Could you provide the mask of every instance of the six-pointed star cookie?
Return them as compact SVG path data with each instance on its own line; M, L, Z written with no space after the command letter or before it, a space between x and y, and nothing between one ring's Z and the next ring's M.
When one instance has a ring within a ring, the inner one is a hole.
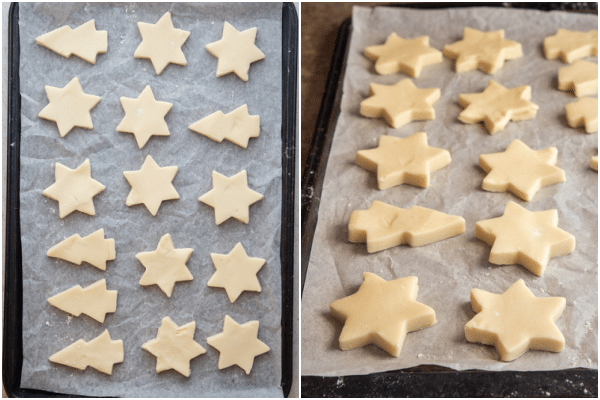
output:
M466 27L465 26L464 31L463 39L452 44L444 46L443 53L447 58L456 59L455 72L463 72L472 70L477 68L489 74L495 73L504 65L504 61L518 58L523 56L522 48L520 43L510 40L504 39L504 30L500 30L491 32L484 32Z
M489 259L491 263L500 265L519 264L538 276L542 276L550 258L570 254L575 249L575 237L567 232L557 227L558 221L558 214L556 209L533 212L526 209L509 200L506 206L503 216L496 218L476 222L476 237L492 247Z
M143 40L134 53L134 58L145 58L150 59L157 74L159 75L169 63L172 63L185 66L187 63L185 56L181 49L182 46L190 34L189 31L174 28L171 17L171 13L167 11L159 20L156 24L151 24L142 22L138 22L138 27Z
M36 38L36 43L67 58L74 54L78 57L92 64L95 64L96 58L99 53L106 53L108 45L107 36L107 31L97 31L95 25L95 20L93 19L74 29L66 25L40 36Z
M419 89L408 79L404 79L391 86L372 83L370 85L370 97L364 100L360 104L360 114L366 117L373 118L377 118L383 116L392 127L398 128L411 121L420 120L430 120L435 118L435 112L432 106L439 99L441 95L440 89L436 88Z
M550 147L540 150L532 150L524 143L518 139L514 139L503 153L481 154L479 158L479 166L488 174L484 179L481 187L485 190L495 192L510 192L526 201L530 201L538 190L545 186L566 181L565 172L556 166L558 150L554 147Z
M461 122L471 124L483 121L489 133L492 135L504 129L510 120L519 121L534 118L539 107L535 104L529 101L531 98L531 87L526 85L508 89L494 81L490 80L485 90L481 93L465 94L459 94L459 104L466 108L459 114L458 118Z
M427 136L425 132L420 132L405 138L397 138L392 136L382 135L379 139L379 145L376 149L358 150L355 161L358 166L377 173L378 188L382 190L405 183L421 187L429 187L430 173L438 170L448 165L451 161L450 153L446 150L428 146Z
M91 167L89 159L86 159L80 166L73 170L57 162L55 165L55 183L50 186L43 191L43 195L59 202L59 217L62 218L68 215L75 210L91 215L95 215L95 210L93 202L93 197L104 190L105 186L91 177Z
M137 253L136 257L146 269L139 282L140 285L145 286L156 284L170 298L174 287L176 282L193 280L193 277L186 265L193 251L191 248L175 248L170 234L165 234L161 238L155 251Z
M249 115L247 105L245 104L225 115L222 111L218 111L200 120L189 126L191 130L208 137L214 141L221 142L224 138L243 148L247 148L249 139L258 137L260 132L260 117L257 115Z
M383 45L370 46L365 49L365 56L370 59L376 61L375 66L375 70L380 74L390 74L398 72L402 72L414 77L419 77L423 67L433 64L441 63L443 58L441 52L429 46L429 36L424 36L413 39L404 39L392 33Z
M167 316L162 319L162 323L158 330L157 337L144 343L142 348L157 357L156 371L159 373L166 370L173 369L185 376L189 377L191 372L190 365L190 360L207 352L206 350L193 339L195 328L195 322L193 321L181 326L177 326L171 318Z
M223 369L233 365L237 365L249 374L252 368L255 357L271 350L267 345L257 338L259 326L259 321L250 321L243 324L239 324L226 314L224 320L223 331L216 335L207 338L207 343L218 350L220 354L218 365L218 369Z
M162 202L166 200L179 199L179 195L172 184L172 182L178 170L177 166L160 167L149 154L145 160L140 170L136 171L124 171L123 173L132 188L126 200L126 205L130 206L143 203L152 215L155 216Z
M205 47L209 53L218 58L218 62L216 76L219 77L233 72L244 81L248 81L248 73L251 63L261 60L265 57L264 53L254 44L257 32L256 27L240 32L235 29L230 23L224 22L222 38L216 42L210 43Z
M248 188L246 170L242 170L241 172L229 178L215 171L212 172L213 184L213 189L201 196L198 200L214 208L215 216L215 223L218 225L232 217L247 224L249 221L249 206L262 199L263 195Z
M41 110L38 116L42 118L56 122L61 137L65 137L75 126L87 129L92 129L93 125L90 112L98 103L101 97L84 93L79 80L76 76L63 88L58 88L50 86L45 86L45 90L49 101L49 104Z
M587 133L598 132L598 98L581 97L578 101L567 104L565 108L568 125L574 128L581 126L584 126Z
M265 263L265 259L259 258L249 257L246 252L241 243L237 243L233 249L229 254L223 254L211 253L211 258L215 267L216 271L207 283L208 287L217 287L225 289L231 303L235 301L243 291L250 291L261 292L261 287L256 275Z
M552 59L559 58L564 62L572 64L575 60L590 56L598 56L598 29L585 32L575 31L571 31L564 29L558 29L555 35L544 38L544 51L546 59Z
M337 300L330 304L331 315L345 323L339 338L339 345L342 350L348 350L373 344L381 348L393 356L398 357L400 353L407 333L413 331L429 327L436 323L435 310L417 301L418 277L408 277L387 281L372 273L364 272L363 281L356 293L341 299Z
M501 357L501 361L513 361L530 349L557 352L562 351L566 341L555 323L561 315L566 305L566 299L562 297L552 297L538 298L528 289L523 280L521 278L502 294L491 293L480 289L472 289L470 297L473 311L478 314L465 325L465 334L468 341L495 346Z
M156 101L151 88L148 84L137 99L123 97L119 98L126 115L116 128L117 132L133 133L140 149L145 145L151 136L169 136L170 134L168 127L164 119L166 115L172 107L171 103L160 101Z
M596 94L598 93L598 64L582 60L577 60L570 66L560 68L558 72L558 89L564 91L572 90L575 96L579 97Z

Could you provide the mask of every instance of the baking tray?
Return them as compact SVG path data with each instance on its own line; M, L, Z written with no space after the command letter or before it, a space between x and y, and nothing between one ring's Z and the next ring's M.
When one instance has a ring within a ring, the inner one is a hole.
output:
M475 370L457 371L437 365L422 365L411 368L363 375L331 376L301 375L301 397L598 397L598 369L576 368L551 371L487 371ZM320 199L328 158L339 113L347 52L352 26L352 19L348 18L343 22L338 31L325 89L305 167L302 176L301 199L301 290L303 291L318 214ZM514 8L529 8L548 11L553 10L588 12L597 12L597 3L509 3ZM429 3L425 4L402 4L402 7L423 8L473 7L481 6L492 7L505 7L507 3Z
M7 147L6 228L4 274L3 337L2 377L5 391L11 397L82 397L20 387L21 371L23 362L22 319L23 312L22 297L23 283L20 220L20 151L21 103L19 67L20 63L19 26L19 3L12 3L9 10L8 23L8 56ZM294 3L282 3L282 110L281 131L282 147L281 151L282 177L281 242L280 246L282 307L281 314L281 349L282 364L281 387L283 395L287 397L292 386L293 356L293 315L294 251L295 237L294 222L296 117L297 85L298 19Z

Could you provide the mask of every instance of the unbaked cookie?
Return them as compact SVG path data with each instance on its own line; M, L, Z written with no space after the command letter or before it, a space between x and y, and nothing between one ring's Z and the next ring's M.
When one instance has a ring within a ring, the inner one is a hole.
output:
M36 43L66 58L70 58L72 54L92 64L95 64L98 53L106 53L108 45L107 36L107 31L97 31L95 25L95 20L93 19L85 23L74 29L66 25L44 34L36 38Z

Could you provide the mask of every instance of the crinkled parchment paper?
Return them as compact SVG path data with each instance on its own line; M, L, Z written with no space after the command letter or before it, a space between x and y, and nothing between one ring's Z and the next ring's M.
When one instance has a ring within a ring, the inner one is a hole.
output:
M597 334L598 174L589 168L589 158L597 153L597 135L567 126L564 105L577 99L571 94L557 90L557 69L568 65L556 60L545 60L542 50L543 39L556 33L557 28L580 30L597 29L597 15L484 8L432 10L416 10L397 8L356 8L353 14L351 39L343 87L341 109L329 158L302 302L302 375L351 375L406 368L421 364L434 364L461 370L476 368L487 370L546 370L579 367L597 368ZM508 62L493 76L478 70L459 74L454 72L454 61L446 58L440 64L425 67L420 77L413 80L418 88L441 88L441 98L435 105L436 119L429 121L412 122L398 129L390 128L384 120L359 116L359 102L368 97L369 83L392 84L408 76L401 74L382 76L375 73L372 62L363 56L364 47L383 43L392 31L405 38L429 35L431 47L439 49L462 38L465 26L487 31L505 29L506 38L522 43L524 57ZM438 322L432 327L408 334L399 358L392 357L373 345L349 351L339 350L338 339L342 325L329 314L329 303L357 291L365 271L373 272L387 280L416 275L419 280L418 300L436 310ZM500 294L521 277L536 296L563 296L568 305L556 324L566 338L566 347L560 354L532 350L511 363L501 362L494 347L466 342L463 326L474 316L469 299L471 287ZM475 237L475 225L477 221L501 216L509 199L531 210L558 209L559 227L576 236L577 246L570 255L551 259L543 277L537 277L519 265L497 266L488 262L490 247ZM374 199L404 208L417 205L464 217L467 231L459 236L421 247L401 246L371 254L366 253L366 245L348 243L347 226L351 211L368 208ZM402 185L382 191L377 189L375 175L353 164L357 150L377 147L378 137L383 134L405 137L420 131L427 132L430 146L448 149L453 159L448 166L432 174L430 188ZM513 138L519 138L535 150L555 145L558 149L558 166L566 171L567 182L542 188L531 202L524 202L510 194L485 192L480 187L485 174L478 166L478 154L504 151ZM481 92L491 78L510 88L521 85L532 85L532 101L540 106L537 116L529 121L510 122L501 133L490 136L482 124L465 125L456 119L462 108L458 103L458 94Z
M23 352L22 387L82 395L108 396L175 397L281 396L281 268L280 264L281 182L281 4L187 3L144 3L33 4L20 4L22 124L21 153L21 222L23 261ZM156 374L156 357L140 348L143 343L156 337L162 319L168 315L179 325L196 321L195 338L208 352L192 360L189 379L172 370ZM87 158L91 161L92 177L107 186L105 191L95 197L96 216L76 212L60 220L57 202L42 195L43 190L54 183L54 166L57 161L73 169ZM43 86L63 87L77 75L85 92L103 97L91 112L94 130L76 128L61 139L55 123L36 117L48 102ZM219 352L206 343L207 337L221 332L226 313L240 323L260 320L259 337L272 351L256 358L250 375L237 367L217 370ZM170 299L156 286L141 287L138 282L145 269L135 257L135 253L154 250L163 234L171 233L175 247L195 249L187 264L194 281L177 283ZM182 48L188 66L170 65L157 77L149 59L134 59L133 53L142 40L136 22L155 23L167 10L172 13L174 27L192 32ZM250 207L250 221L247 225L234 219L215 226L213 208L196 200L212 188L212 170L230 176L247 169L249 187L264 195L264 199ZM258 276L263 292L245 292L231 305L223 289L209 288L206 283L215 270L209 253L227 253L240 241L250 256L267 259ZM166 119L171 133L170 137L152 137L144 149L139 149L132 134L115 132L124 115L119 97L137 98L146 85L150 85L157 100L174 104ZM181 198L164 202L154 218L143 205L128 207L124 203L131 188L122 171L138 170L148 154L161 166L174 165L180 167L173 183ZM217 59L204 50L205 45L221 38L225 20L241 31L257 26L256 44L267 57L251 65L247 83L232 74L216 79ZM112 338L124 340L124 362L115 366L111 377L89 368L84 372L49 362L47 357L80 338L91 340L104 330L108 329ZM64 25L75 27L95 18L97 29L108 31L108 53L99 55L95 66L73 56L69 60L35 43L35 37ZM77 284L85 286L105 277L109 289L118 289L118 309L101 324L86 316L74 317L47 304L47 298ZM261 116L261 134L244 149L227 141L220 144L187 129L194 122L221 109L225 114L246 103L250 114ZM79 266L45 256L49 247L74 234L87 235L101 228L116 242L116 260L108 262L105 273L87 264Z

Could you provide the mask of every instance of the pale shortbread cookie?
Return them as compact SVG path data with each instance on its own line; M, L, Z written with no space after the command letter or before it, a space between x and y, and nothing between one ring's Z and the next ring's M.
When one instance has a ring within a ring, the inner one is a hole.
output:
M123 340L111 340L108 330L106 330L97 337L87 342L82 339L78 340L69 346L50 356L49 360L56 363L81 370L85 370L89 366L97 370L106 374L111 375L114 364L123 362L124 359Z
M107 31L97 31L95 25L95 20L93 19L85 23L74 29L68 26L63 26L36 38L36 43L66 58L70 58L72 54L90 63L95 64L98 53L106 53L108 45L107 36Z
M91 177L91 167L89 159L86 159L80 166L73 170L57 162L55 165L55 183L50 186L43 191L43 195L59 202L59 217L62 218L77 210L90 215L95 215L95 210L93 201L93 197L104 190L106 187Z
M576 128L580 126L584 126L586 133L598 132L598 98L581 97L578 101L567 104L565 108L568 123L570 127Z
M189 126L191 130L208 137L214 141L221 142L225 139L230 141L243 148L247 148L248 142L250 138L258 138L260 131L260 117L257 115L249 115L247 105L245 104L225 115L222 111L218 111L200 120Z
M504 64L505 60L512 60L523 56L522 48L520 43L510 40L504 39L504 30L500 30L491 32L485 32L466 27L465 26L464 31L463 39L452 44L444 46L443 51L444 56L456 60L455 68L456 72L463 72L472 70L477 68L489 74L497 72Z
M164 119L166 115L172 108L172 104L167 102L160 101L156 101L151 88L148 84L137 99L121 97L120 101L126 114L115 130L119 132L130 133L134 134L137 144L140 149L147 143L151 136L169 136L170 134L168 127Z
M481 93L465 94L459 94L459 104L466 108L459 114L458 118L461 122L471 124L477 123L483 121L488 131L491 135L495 134L504 129L509 121L519 121L534 118L539 107L535 104L529 101L532 95L531 91L531 87L526 85L508 89L494 81L490 80L485 90Z
M248 81L248 73L251 63L264 59L265 55L255 44L255 40L257 32L257 27L251 28L241 32L237 31L230 23L224 22L222 38L216 42L210 43L205 47L209 53L218 58L218 62L216 76L219 77L233 72L244 81Z
M369 209L365 210L356 210L351 213L348 229L349 233L349 241L353 243L366 243L368 253L379 251L403 244L407 244L413 247L422 246L461 234L465 231L465 221L462 217L445 214L438 211L417 206L413 206L408 209L398 208L379 201L373 201Z
M451 161L450 153L446 150L428 146L427 136L425 132L420 132L405 138L400 138L384 135L379 137L379 145L376 149L362 150L357 152L355 163L359 166L377 174L378 189L382 190L404 183L420 187L428 187L430 182L430 174L448 165Z
M598 29L585 32L577 31L570 31L565 29L559 28L555 35L544 38L544 54L547 59L553 59L560 58L563 62L572 63L576 60L590 56L598 56Z
M187 62L185 56L181 49L182 46L190 35L189 31L174 28L171 17L171 13L167 12L160 18L156 24L151 24L142 22L138 22L138 27L143 40L134 53L134 58L143 58L150 59L155 70L156 74L160 75L166 66L170 63L186 66Z
M159 167L149 154L145 160L140 170L136 171L124 171L123 173L132 188L126 200L126 205L129 206L140 204L144 204L150 213L155 217L163 201L177 199L179 199L179 195L172 184L174 178L178 171L178 166Z
M579 97L596 94L598 93L598 64L581 60L577 60L570 66L560 68L558 72L558 89L564 91L570 91L572 90L575 96Z
M92 129L93 125L90 112L98 103L101 99L101 97L84 93L79 80L76 76L63 88L58 88L50 86L45 86L45 90L50 103L42 109L38 115L38 117L56 122L61 137L65 136L75 127L81 127L87 129Z
M116 290L107 290L105 279L102 279L83 289L79 284L56 295L49 298L48 301L51 305L75 316L85 314L101 323L103 323L107 313L112 313L116 311L117 305L117 296L118 294Z
M542 276L550 258L570 254L575 248L575 237L567 232L557 227L558 221L558 210L530 211L509 200L505 208L504 214L500 217L477 222L475 233L477 238L492 246L490 253L489 262L499 265L520 264L537 276Z
M412 77L418 77L424 66L441 63L443 58L442 52L429 46L429 36L424 36L413 39L403 39L392 32L383 45L370 46L365 49L364 53L367 58L375 61L375 70L382 75L400 72L406 73Z
M198 200L214 208L215 218L215 223L218 225L230 218L234 218L244 223L248 224L249 220L249 206L262 199L263 195L253 190L248 188L246 170L242 170L241 172L229 178L215 171L212 172L213 185L213 189L201 196Z
M218 368L223 369L233 365L237 365L244 370L246 374L250 373L254 362L254 358L271 350L267 345L257 338L259 326L259 321L250 321L243 324L239 324L229 316L225 315L223 328L222 332L207 338L207 343L216 349L220 352Z
M598 155L594 156L592 156L590 160L590 168L596 171L598 171Z
M526 201L531 201L533 197L542 187L566 181L565 172L556 166L558 150L554 147L550 147L540 150L533 150L524 143L518 139L514 139L503 153L481 154L479 158L479 166L488 174L483 180L482 189L493 192L510 192Z
M163 317L161 325L158 330L157 337L144 343L142 348L157 357L156 372L159 373L166 370L172 369L189 378L191 372L190 363L192 359L207 352L205 349L193 339L195 328L195 321L193 321L181 326L176 325L170 317Z
M193 277L186 265L193 251L193 248L175 248L170 234L165 234L161 238L155 251L147 252L143 252L137 253L135 257L141 262L145 269L145 271L139 282L140 285L145 286L156 284L170 298L176 282L193 280Z
M374 83L370 83L370 88L369 97L364 100L360 103L360 114L366 117L373 118L378 118L382 115L388 123L394 128L398 128L409 122L419 120L430 120L435 118L435 112L432 106L439 99L441 95L440 89L436 88L418 89L410 79L404 79L391 86Z
M493 345L499 353L502 361L513 361L530 349L557 352L563 351L565 344L565 339L555 323L561 315L566 305L566 299L562 297L552 297L538 298L528 289L523 280L521 278L502 294L495 294L479 289L472 289L470 294L472 309L478 314L465 325L465 334L467 341L472 342Z
M432 326L437 322L435 312L432 308L416 301L418 289L418 278L413 276L387 281L372 273L364 272L363 281L356 293L330 303L330 312L335 318L344 322L344 326L339 337L339 345L342 350L348 350L373 344L379 347L395 357L399 356L407 333Z
M104 229L100 229L83 238L78 234L73 235L53 246L47 252L47 256L58 258L68 261L77 265L81 265L84 261L103 271L106 269L106 261L110 260L114 260L116 256L114 239L104 239Z

